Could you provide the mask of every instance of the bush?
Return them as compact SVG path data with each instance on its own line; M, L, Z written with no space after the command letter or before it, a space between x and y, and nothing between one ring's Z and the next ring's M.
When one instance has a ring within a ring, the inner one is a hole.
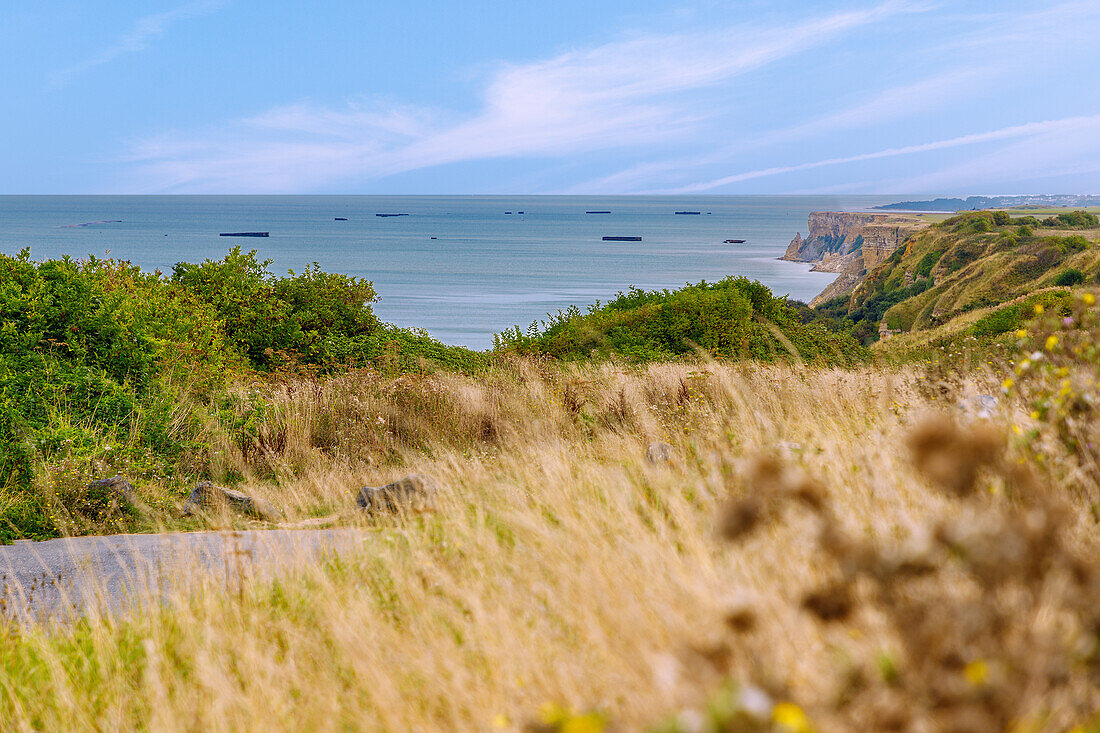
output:
M1069 268L1058 274L1053 283L1059 286L1072 286L1085 282L1085 274L1081 271L1075 268Z
M975 336L995 336L1015 331L1031 320L1034 316L1036 306L1054 313L1061 313L1069 301L1064 293L1056 292L1045 292L1014 304L1003 307L981 318L971 326L970 333Z
M1080 210L1076 210L1071 212L1055 215L1048 217L1042 221L1042 225L1051 227L1082 228L1088 228L1100 226L1100 220L1096 215Z
M998 226L1006 226L1012 224L1012 219L1008 212L1004 211L997 211L993 213L993 223Z
M605 305L595 304L584 315L575 307L550 317L541 330L534 323L525 334L517 327L494 338L497 350L542 354L572 360L615 355L637 362L672 358L692 354L699 348L714 356L771 360L795 355L804 359L822 358L846 364L859 357L859 348L848 335L829 331L820 323L803 324L796 309L783 299L776 298L760 282L730 277L716 283L701 282L678 290L647 291L632 288Z
M0 256L0 542L19 536L50 537L62 532L61 522L75 521L81 531L90 531L101 516L100 498L83 490L93 470L165 477L205 470L209 463L208 433L220 424L205 411L232 383L250 381L277 367L332 371L369 364L390 372L423 371L437 363L468 372L486 366L489 356L441 344L426 333L380 323L369 308L376 295L370 281L322 272L315 263L303 273L275 279L254 255L234 249L221 261L177 265L171 278L143 271L127 262L97 259L32 262L26 249L18 257ZM46 466L67 465L64 492L49 487Z

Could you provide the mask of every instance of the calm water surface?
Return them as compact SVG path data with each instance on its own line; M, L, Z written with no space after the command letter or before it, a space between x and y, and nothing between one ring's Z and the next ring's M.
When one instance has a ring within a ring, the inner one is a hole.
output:
M0 253L13 254L28 246L34 259L105 254L168 273L176 262L221 258L234 245L257 250L277 274L318 262L323 269L372 279L380 298L374 311L386 321L423 328L442 341L480 349L490 347L492 335L516 324L523 326L569 305L605 300L632 285L652 290L737 274L760 280L775 292L806 301L822 290L835 275L809 272L809 265L777 261L796 231L805 232L808 213L821 210L859 210L895 200L891 197L835 196L558 197L553 196L0 196ZM220 232L269 231L269 238L226 238ZM608 236L642 236L642 242L602 242ZM745 239L745 245L723 244L723 239ZM399 217L376 217L376 213L407 213ZM700 211L700 215L676 215L675 211ZM611 214L586 214L605 209Z

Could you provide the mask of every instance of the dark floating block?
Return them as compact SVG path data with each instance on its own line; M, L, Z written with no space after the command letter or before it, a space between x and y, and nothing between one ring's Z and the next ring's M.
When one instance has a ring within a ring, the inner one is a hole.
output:
M344 217L334 217L334 220L337 221L348 221L348 219Z
M98 221L87 222L76 224L61 225L59 228L71 228L86 227L99 224L122 223L122 220L96 220Z
M609 214L612 212L609 210L594 210L592 211L587 211L584 213L589 214Z
M235 232L231 233L220 233L219 236L226 237L269 237L269 232Z
M642 241L642 237L638 236L603 236L602 239L604 241L629 241L633 242L638 241Z
M678 215L699 215L702 213L699 211L676 211L675 214Z
M438 238L435 236L431 236L430 238L431 240L435 240Z
M505 213L506 215L510 215L513 213L510 211L506 211Z
M390 217L409 216L409 213L376 213L375 215L378 217Z
M741 239L727 239L723 242L729 244L738 244L743 243L747 240Z
M523 211L517 211L517 214L522 215L526 212Z

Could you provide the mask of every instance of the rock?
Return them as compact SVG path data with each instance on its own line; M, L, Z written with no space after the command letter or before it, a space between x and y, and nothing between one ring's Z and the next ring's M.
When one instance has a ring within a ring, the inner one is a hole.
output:
M111 489L113 494L122 499L127 503L132 505L139 502L133 485L120 475L115 476L103 479L95 480L88 484L88 488L94 490Z
M356 498L356 506L366 511L398 511L403 507L416 512L430 511L435 508L439 487L438 482L431 477L421 474L411 474L396 481L380 487L365 487L360 490Z
M673 449L671 445L665 442L652 442L647 448L645 456L647 461L651 464L666 464L671 462Z
M250 496L242 492L214 485L211 481L198 482L184 507L184 513L188 515L193 513L196 508L206 508L229 507L236 511L270 522L278 522L283 520L283 515L274 505L263 499Z
M87 487L92 490L98 490L109 489L115 506L126 506L143 511L147 508L138 496L133 485L120 474L115 476L90 482Z

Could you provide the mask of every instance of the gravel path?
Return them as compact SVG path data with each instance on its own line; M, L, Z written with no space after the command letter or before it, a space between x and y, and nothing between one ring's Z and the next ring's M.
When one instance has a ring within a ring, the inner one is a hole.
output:
M324 552L353 547L366 536L361 529L303 529L143 534L58 539L42 542L23 541L0 547L0 616L22 621L71 618L91 611L114 612L161 596L203 573L232 588L241 576L267 576L315 559Z

